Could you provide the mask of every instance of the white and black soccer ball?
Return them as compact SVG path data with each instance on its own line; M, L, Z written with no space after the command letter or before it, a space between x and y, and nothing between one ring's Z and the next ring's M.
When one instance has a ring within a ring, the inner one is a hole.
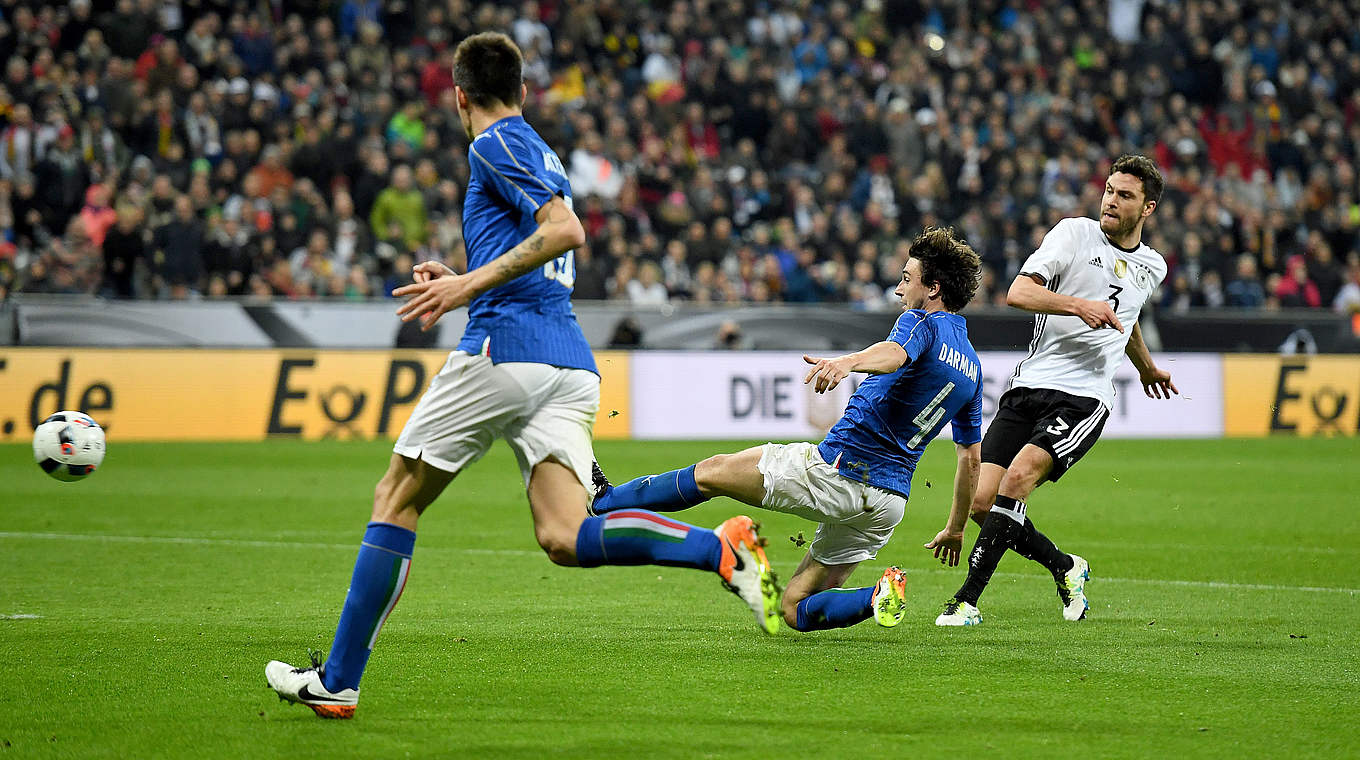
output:
M95 471L105 457L105 435L103 429L89 415L76 411L61 411L50 416L36 428L33 439L34 457L40 468L55 479L67 482L82 480Z

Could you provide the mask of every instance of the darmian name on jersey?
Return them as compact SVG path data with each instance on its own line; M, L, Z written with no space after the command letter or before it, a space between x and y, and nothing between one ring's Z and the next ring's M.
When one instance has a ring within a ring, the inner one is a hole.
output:
M977 381L979 370L976 363L972 361L966 356L949 345L941 343L938 359L962 373L971 381Z

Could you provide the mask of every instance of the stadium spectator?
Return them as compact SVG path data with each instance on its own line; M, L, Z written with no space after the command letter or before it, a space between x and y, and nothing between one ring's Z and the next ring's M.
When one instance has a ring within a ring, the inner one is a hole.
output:
M392 173L391 185L379 193L370 214L370 223L375 237L386 239L393 237L393 225L397 228L397 235L408 249L418 248L425 240L427 216L424 197L414 185L413 174L410 166L398 165Z
M196 217L191 201L187 196L182 195L175 198L173 219L156 230L154 240L155 250L154 254L160 288L166 291L171 299L186 299L191 292L199 287L199 280L203 272L204 227Z
M1237 277L1226 286L1226 301L1228 306L1250 308L1258 308L1264 305L1266 300L1265 290L1259 278L1256 261L1250 254L1243 254L1237 258Z
M146 264L146 231L141 225L143 215L141 209L130 203L125 202L116 209L116 223L106 233L103 245L103 283L99 292L107 297L129 299L138 295L135 280L139 267Z
M1343 314L1356 315L1360 314L1360 255L1353 254L1347 268L1347 280L1338 292L1332 304L1332 308L1337 312Z
M628 281L625 286L628 299L634 306L661 306L668 304L668 294L666 286L661 282L662 273L660 267L654 262L649 260L642 262L638 268L636 277Z
M291 190L294 180L294 175L284 166L282 148L276 145L271 145L262 150L260 163L252 169L247 176L252 177L253 189L252 196L256 198L266 198L272 196L277 189Z
M10 179L29 173L41 157L45 140L40 140L38 127L33 121L31 109L27 104L20 102L14 105L9 117L9 123L0 136L0 177ZM17 94L11 88L11 95ZM22 68L23 62L18 60Z
M1321 298L1317 285L1310 279L1306 260L1300 255L1294 255L1287 261L1285 273L1278 279L1274 293L1281 307L1317 307L1321 305Z
M85 233L96 248L102 249L108 230L116 221L116 212L107 204L110 196L109 188L101 183L89 186L85 193L85 203L79 214L79 219Z
M76 148L74 129L63 123L57 130L57 137L54 143L48 146L42 158L34 168L35 181L47 226L52 229L62 229L70 218L79 211L85 191L90 183L90 170Z
M215 216L218 220L203 250L204 270L210 279L220 278L223 291L220 295L245 295L249 278L254 274L258 255L256 243L249 231L236 216Z

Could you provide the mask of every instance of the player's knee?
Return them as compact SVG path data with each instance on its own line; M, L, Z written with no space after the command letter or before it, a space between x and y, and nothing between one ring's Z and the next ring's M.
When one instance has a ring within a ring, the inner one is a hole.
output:
M1030 466L1013 466L1007 472L1000 484L999 493L1010 495L1014 494L1014 498L1024 499L1034 489L1038 482L1040 474L1038 469Z
M703 493L711 493L724 482L723 475L732 458L731 454L720 454L708 458L696 464L694 473L696 484Z
M975 519L981 518L985 518L991 507L995 498L995 494L988 494L979 489L974 495L969 507L971 516Z
M576 566L576 535L569 535L563 531L545 527L536 530L536 539L550 561L559 566Z
M798 604L802 598L796 598L790 595L784 595L781 600L781 613L783 618L787 625L796 630L798 622L797 619L798 615L797 610Z
M970 506L970 517L975 523L982 524L986 519L990 511L992 504L986 501L981 501L975 500Z

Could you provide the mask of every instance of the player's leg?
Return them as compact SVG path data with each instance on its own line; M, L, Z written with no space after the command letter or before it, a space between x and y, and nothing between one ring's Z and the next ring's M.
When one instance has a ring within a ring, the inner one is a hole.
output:
M937 625L972 625L982 621L976 607L979 598L1007 549L1012 548L1023 531L1024 517L1021 510L1018 525L1014 518L1016 502L1006 491L1014 492L1028 467L1033 466L1025 454L1037 422L1032 389L1019 388L1008 391L1000 400L997 413L987 431L982 444L982 469L970 512L981 528L970 555L966 580L936 619Z
M415 541L416 520L455 476L420 460L415 460L393 453L388 469L375 489L372 519L366 528L336 633L324 671L324 682L328 688L357 688L377 636L405 586Z
M1068 572L1072 566L1069 556L1059 550L1047 536L1037 530L1030 516L1026 513L1023 533L1010 548L1021 556L1042 565L1057 577ZM999 465L983 462L981 469L979 481L970 510L971 519L980 526L984 525L998 494L1006 469Z
M757 467L764 449L758 446L737 453L716 455L693 465L663 473L637 478L615 486L606 485L597 489L592 506L592 513L599 515L622 509L644 508L659 512L679 511L694 506L717 496L727 496L752 506L759 506L764 494L763 478Z
M1098 401L1051 390L1019 389L1007 394L1018 419L1034 419L1029 439L1006 468L993 504L970 557L968 578L937 623L960 624L958 610L974 606L1008 547L1045 566L1053 574L1066 619L1075 621L1084 617L1087 606L1083 585L1090 572L1085 559L1061 552L1052 541L1038 531L1026 513L1029 495L1046 480L1057 480L1095 444L1109 412ZM987 445L984 441L984 460L988 459ZM1020 433L1018 424L1010 433Z
M408 574L415 541L416 519L450 482L452 474L394 453L387 471L375 489L372 519L366 527L329 655L323 665L315 656L310 667L297 668L274 660L266 668L267 679L283 699L304 703L322 717L347 718L353 715L357 702L360 680L379 632L403 591Z
M1010 519L1000 524L1010 530L1010 547L1018 553L1043 565L1053 576L1065 619L1075 621L1083 619L1090 605L1084 593L1085 582L1089 577L1089 565L1084 558L1061 551L1052 540L1038 530L1028 516L1027 498L1046 479L1057 479L1054 475L1054 458L1045 449L1028 444L1017 459L1020 466L1011 468L1003 482L997 504L1008 498L1014 503L1007 509L996 510L996 514L1005 515ZM982 576L992 555L985 555L980 560L983 566L977 575ZM1024 516L1016 529L1005 523L1015 521L1017 513ZM961 589L964 600L971 591L965 582L965 589ZM969 581L973 580L971 560Z
M1050 454L1051 466L1035 487L1046 480L1056 482L1095 445L1108 418L1108 410L1096 399L1075 396L1057 391L1047 391L1046 414L1032 443ZM1086 581L1089 577L1089 563L1080 556L1063 552L1046 536L1036 528L1027 515L1023 533L1012 548L1046 567L1053 576L1065 619L1071 621L1083 620L1089 607L1084 591Z
M482 456L505 423L519 413L525 400L517 386L499 381L488 358L454 352L422 396L397 441L388 468L375 489L371 517L364 534L330 653L323 666L315 657L311 668L296 668L275 660L266 667L266 676L281 698L305 704L324 717L350 717L353 713L361 677L378 634L404 588L414 547L417 518L464 466Z
M798 631L807 631L846 627L868 619L872 614L871 596L874 587L853 589L841 588L858 566L858 562L830 565L816 561L809 552L803 559L786 586L781 602L781 613L786 624Z
M970 518L980 526L985 523L988 514L999 491L1001 482L1006 472L1005 466L985 461L981 464L978 482L970 508Z
M875 558L902 519L906 502L905 497L842 477L822 459L815 446L803 443L783 446L769 445L760 465L770 489L764 507L820 520L807 554L786 589L782 605L784 621L800 632L849 626L872 617L887 628L898 624L905 610L905 575L896 567L889 568L875 585L859 588L841 587L860 563Z
M860 563L856 562L833 565L818 562L810 553L804 557L785 590L781 604L782 617L790 627L802 632L848 627L873 617L882 625L889 628L900 622L905 609L905 575L898 567L889 567L874 586L859 588L843 588L844 584Z
M1036 529L1030 517L1026 515L1023 534L1011 549L1024 558L1040 563L1053 572L1064 572L1071 567L1069 562L1059 570L1055 570L1055 564L1062 565L1067 556L1057 549L1053 542ZM979 526L983 526L1000 490L1001 481L1006 471L1005 467L984 461L981 467L979 481L970 510L970 517Z
M969 558L967 579L954 596L954 601L974 607L1007 549L1012 548L1024 533L1025 499L1047 473L1053 461L1047 451L1028 443L1020 451L1007 469L1001 480L998 494L983 524ZM936 623L952 624L950 612L946 611ZM959 605L958 610L963 610L966 617L967 609Z
M586 516L587 493L577 473L558 462L549 459L534 466L528 491L538 540L555 564L580 567L651 565L684 567L714 572L753 612L760 629L773 634L778 628L778 592L774 575L753 522L746 516L732 517L713 531L640 509L627 509L596 516Z
M760 539L751 520L743 516L731 518L713 531L641 509L625 509L598 516L587 516L592 461L591 427L598 404L598 379L590 373L556 370L538 379L539 368L511 368L528 387L542 388L546 396L533 413L507 430L507 439L526 475L526 485L539 543L554 563L569 566L594 567L605 565L658 565L693 568L713 572L750 607L762 629L773 634L778 624L778 590Z

